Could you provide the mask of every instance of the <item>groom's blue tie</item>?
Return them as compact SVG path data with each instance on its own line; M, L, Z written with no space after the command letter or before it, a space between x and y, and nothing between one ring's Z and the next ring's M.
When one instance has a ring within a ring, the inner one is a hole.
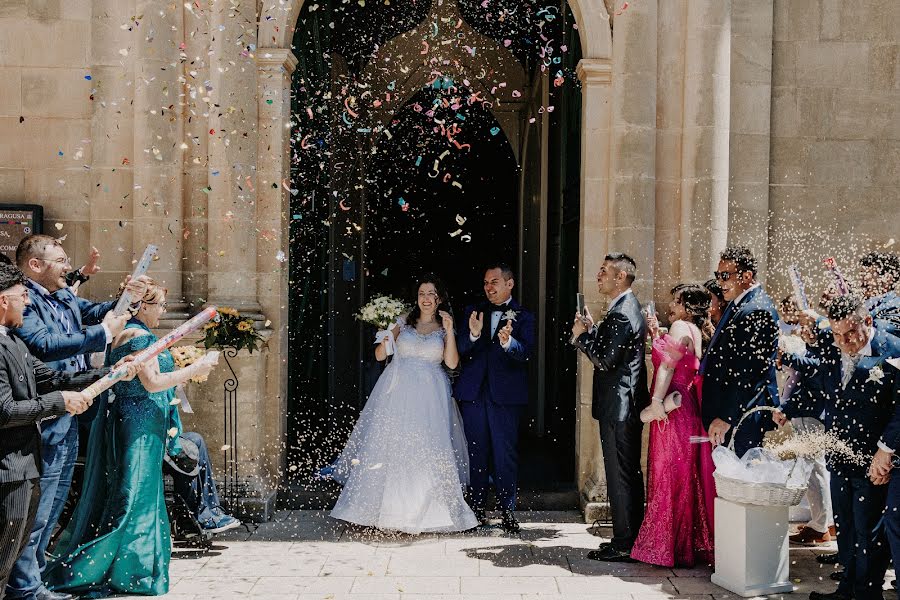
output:
M735 308L735 303L732 301L727 305L711 339L701 361L699 372L701 375L705 374L708 358L718 340L722 331L730 319L733 315Z

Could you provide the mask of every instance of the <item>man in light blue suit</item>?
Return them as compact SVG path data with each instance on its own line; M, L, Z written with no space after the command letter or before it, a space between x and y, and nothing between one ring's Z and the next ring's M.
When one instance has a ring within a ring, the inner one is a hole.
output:
M22 240L17 249L15 262L28 278L26 285L29 291L30 305L26 308L22 326L12 332L25 343L33 355L54 370L77 374L89 369L85 354L104 351L113 338L121 332L130 317L128 312L118 317L111 313L115 302L94 303L74 295L68 287L66 277L72 269L70 260L59 241L49 236L31 235ZM45 552L68 495L78 449L78 425L71 415L67 414L41 422L42 452L42 471L40 481L40 497L37 513L27 546L13 568L6 590L6 598L13 600L64 600L72 596L51 592L42 584L41 575L46 565ZM138 298L143 296L145 285L142 280L128 283L128 290Z
M895 290L897 284L900 280L900 259L897 255L880 252L871 252L862 256L859 261L860 269L859 274L860 284L866 299L866 307L879 329L896 336L900 336L900 297Z

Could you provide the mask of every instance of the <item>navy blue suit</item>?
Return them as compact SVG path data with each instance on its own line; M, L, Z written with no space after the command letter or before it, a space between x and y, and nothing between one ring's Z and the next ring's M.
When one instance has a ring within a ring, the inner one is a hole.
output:
M701 361L700 372L703 376L702 389L702 419L705 428L709 428L714 419L718 418L732 425L725 440L728 444L735 427L745 412L759 405L779 406L775 364L778 336L778 317L774 304L760 285L749 291L736 306L734 302L729 303ZM750 448L760 446L765 431L775 427L770 417L756 412L743 423L735 441L735 451L740 457Z
M470 500L474 509L485 509L489 478L492 473L499 509L515 510L518 469L518 433L520 417L528 403L527 368L534 347L534 316L512 299L508 304L500 309L501 313L515 311L511 338L514 340L507 351L502 348L497 334L507 321L501 318L493 337L490 330L492 305L488 302L466 307L462 317L463 326L459 328L457 343L461 361L461 372L455 386L454 396L458 402L468 443L470 462ZM480 337L474 343L470 338L468 319L473 310L484 314L484 326Z
M808 405L791 402L784 409L787 416L811 416L825 411L825 427L843 440L860 455L871 457L877 452L879 437L890 443L900 442L900 417L896 417L896 387L900 381L900 372L887 363L887 359L900 355L900 339L876 328L871 344L872 356L861 356L845 388L842 384L841 352L834 344L829 329L821 329L818 334L819 356L791 360L803 368L814 370L815 384L821 392L809 396L816 401ZM837 530L839 561L845 568L846 576L837 590L858 600L882 599L881 587L888 562L883 530L878 526L882 516L887 494L886 486L876 486L868 479L868 464L859 465L837 456L830 456L828 462L831 475L831 492ZM889 532L892 516L889 512L886 520ZM883 375L876 377L879 369Z
M51 295L56 304L55 310L48 298L32 282L27 281L31 303L24 311L23 326L11 332L21 339L33 356L42 361L52 370L70 373L83 372L86 362L78 357L87 353L104 351L107 344L106 333L100 323L107 312L113 308L114 302L94 303L76 296L67 288L59 290ZM45 553L55 526L61 514L70 489L75 461L78 451L78 422L67 413L51 420L41 422L41 438L42 470L40 482L41 491L36 516L28 544L13 568L6 591L9 599L28 597L42 589L41 574L46 566ZM64 314L71 325L68 334L60 317ZM102 403L98 401L94 405L99 407Z

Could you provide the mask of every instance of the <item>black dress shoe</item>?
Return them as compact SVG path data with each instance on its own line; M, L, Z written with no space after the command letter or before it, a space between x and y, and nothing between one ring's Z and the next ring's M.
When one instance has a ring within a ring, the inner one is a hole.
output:
M76 596L66 593L61 593L55 592L48 590L44 590L35 594L35 600L75 600Z
M501 525L502 529L508 533L519 533L521 530L520 524L515 517L512 511L504 510L502 513L502 518Z
M587 557L592 560L611 562L633 563L637 561L630 556L630 552L621 551L617 549L610 544L608 544L588 553Z
M809 595L809 600L851 600L852 596L837 591L829 593L818 592L813 590Z
M827 564L832 565L838 563L838 553L832 553L830 554L820 554L816 556L816 561L820 564Z
M838 570L840 571L835 571L830 574L829 577L831 580L839 582L844 580L845 576L845 572L842 570Z

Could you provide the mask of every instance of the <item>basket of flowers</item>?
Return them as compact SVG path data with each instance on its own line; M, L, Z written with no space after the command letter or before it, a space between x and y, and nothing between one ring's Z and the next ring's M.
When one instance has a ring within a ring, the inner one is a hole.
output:
M712 452L716 468L714 475L717 495L721 498L740 503L770 506L796 506L806 492L808 479L815 461L826 454L837 455L858 464L867 464L867 457L862 456L834 434L827 431L795 431L788 424L766 440L761 448L752 448L740 459L734 453L735 435L747 417L756 412L765 411L773 412L779 409L768 406L758 406L745 413L735 428L728 447L719 446Z

